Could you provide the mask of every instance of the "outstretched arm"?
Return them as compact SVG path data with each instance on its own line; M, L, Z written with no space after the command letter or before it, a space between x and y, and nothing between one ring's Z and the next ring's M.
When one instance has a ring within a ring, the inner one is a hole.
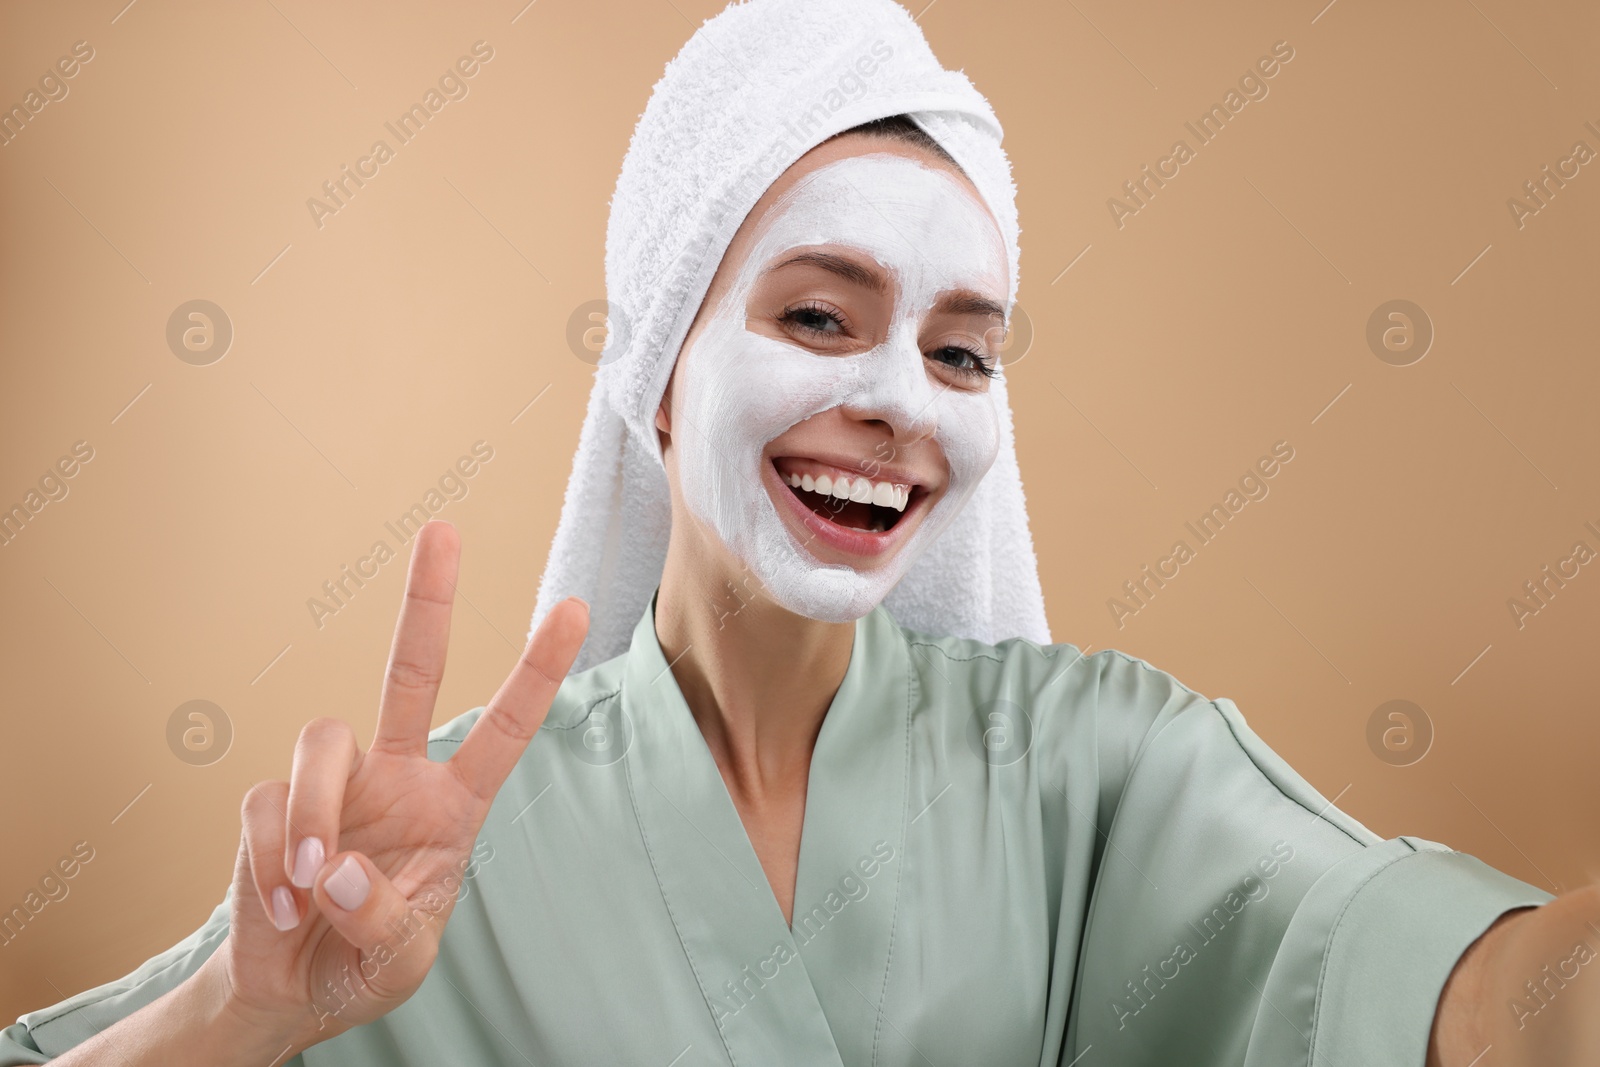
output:
M1513 910L1501 916L1459 959L1441 994L1429 1043L1427 1067L1468 1067L1475 1064L1517 1067L1575 1067L1600 1061L1600 974L1586 973L1600 970L1600 884L1567 893L1540 907Z

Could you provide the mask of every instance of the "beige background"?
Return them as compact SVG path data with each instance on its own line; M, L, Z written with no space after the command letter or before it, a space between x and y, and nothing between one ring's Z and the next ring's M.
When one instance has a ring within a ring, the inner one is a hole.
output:
M521 647L593 371L565 341L573 309L601 295L606 204L632 127L665 63L719 1L653 0L430 5L112 1L0 6L0 104L15 104L80 39L95 55L0 153L0 508L20 503L57 459L85 440L94 456L0 553L5 756L0 911L18 905L80 840L95 856L0 953L0 1016L5 1020L127 971L195 928L225 891L247 785L284 774L299 724L317 713L346 716L368 737L406 563L391 562L319 630L305 604L358 557L480 439L494 455L440 512L463 532L463 576L439 722L485 701ZM919 16L936 53L987 93L1007 128L1024 225L1021 303L1037 335L1011 373L1021 456L1055 639L1140 655L1208 695L1233 697L1257 731L1322 792L1379 832L1440 839L1553 892L1600 877L1594 679L1600 563L1589 564L1519 630L1506 601L1600 526L1594 322L1600 163L1589 163L1519 229L1506 202L1581 140L1600 151L1596 8L1576 2L1530 7L1505 0L1198 4L939 0ZM1279 440L1296 450L1269 487L1120 629L1106 605ZM1120 229L1106 202L1159 157L1278 40L1295 51L1255 100ZM306 205L480 39L494 58L320 230ZM1369 315L1400 297L1421 305L1437 331L1426 357L1403 368L1380 361L1365 341ZM220 304L236 333L224 358L205 367L179 361L164 338L173 310L197 297ZM195 767L167 747L168 717L194 698L219 704L236 734L222 760ZM1394 698L1419 704L1435 733L1423 759L1398 767L1368 747L1368 719Z

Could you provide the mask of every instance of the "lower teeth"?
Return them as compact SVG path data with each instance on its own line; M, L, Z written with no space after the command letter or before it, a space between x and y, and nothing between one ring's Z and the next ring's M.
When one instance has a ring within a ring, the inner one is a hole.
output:
M839 521L840 517L836 512L830 515L823 514L827 506L826 500L822 509L813 506L812 510L820 516L826 518L830 521L845 528L866 532L879 533L885 532L890 528L888 519L883 513L876 513L870 518L867 527L855 527ZM795 494L799 495L798 489Z
M888 528L885 520L880 517L874 517L866 527L858 527L841 522L835 517L823 516L833 523L847 529L855 530L859 532L869 532L878 533L885 532Z

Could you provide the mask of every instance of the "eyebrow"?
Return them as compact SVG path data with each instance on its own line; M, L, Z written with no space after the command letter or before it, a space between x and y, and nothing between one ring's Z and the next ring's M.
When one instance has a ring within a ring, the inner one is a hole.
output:
M961 289L944 294L935 303L935 311L955 315L979 315L1004 320L1006 310L1000 303L969 290Z
M880 270L863 266L851 259L834 253L813 250L799 252L762 271L764 275L794 264L810 264L821 268L874 293L883 294L889 290L888 278ZM959 289L942 294L935 303L934 310L952 315L983 315L1004 321L1005 309L1003 305L970 289Z

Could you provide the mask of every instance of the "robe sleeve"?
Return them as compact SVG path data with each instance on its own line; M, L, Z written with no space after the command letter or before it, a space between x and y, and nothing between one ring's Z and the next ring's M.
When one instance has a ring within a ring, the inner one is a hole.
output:
M1083 1063L1268 1067L1423 1067L1435 1009L1444 984L1463 951L1500 916L1512 908L1544 904L1553 895L1436 842L1406 835L1385 840L1325 799L1253 732L1232 700L1203 698L1142 661L1111 651L1101 653L1097 726L1105 837L1086 915L1063 1065L1094 1048Z
M232 889L230 885L221 902L198 929L172 947L151 958L125 976L77 994L51 1006L25 1014L14 1024L0 1032L0 1067L46 1063L163 996L194 974L227 937ZM475 709L434 729L430 735L429 756L436 761L448 760L456 747L451 733L471 724L481 708ZM276 1063L272 1067L307 1067L304 1053ZM319 1058L328 1056L324 1045L319 1045Z
M175 945L148 960L123 977L75 995L52 1006L25 1014L14 1024L0 1032L0 1067L48 1062L167 993L192 975L226 937L230 903L226 896L200 928ZM297 1055L276 1067L304 1067L304 1059Z

